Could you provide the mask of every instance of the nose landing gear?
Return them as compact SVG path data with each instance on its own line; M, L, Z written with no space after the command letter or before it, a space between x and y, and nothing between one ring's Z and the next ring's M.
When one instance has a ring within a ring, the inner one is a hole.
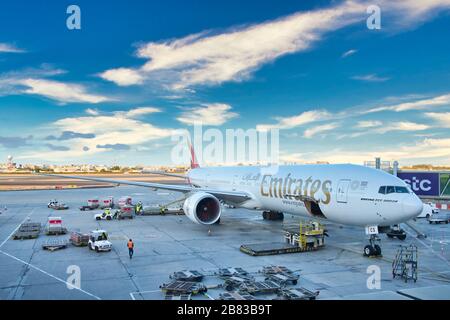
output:
M382 256L382 252L381 247L377 244L375 243L381 241L379 237L376 235L371 235L370 239L369 240L370 244L364 247L364 256L371 257L380 257Z
M382 252L381 248L379 244L381 240L378 236L378 228L379 227L376 226L372 227L367 227L366 229L366 233L370 235L369 241L369 245L365 246L364 251L364 256L369 257L380 257L382 256Z

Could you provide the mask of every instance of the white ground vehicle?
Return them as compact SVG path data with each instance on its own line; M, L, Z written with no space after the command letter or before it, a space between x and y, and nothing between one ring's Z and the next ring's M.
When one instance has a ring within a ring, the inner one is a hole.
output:
M440 213L440 209L438 208L437 208L436 204L431 202L427 202L427 205L428 203L431 207L434 215L435 214Z
M103 230L96 230L90 232L88 246L90 250L95 250L96 252L105 251L111 251L112 249L112 244L108 239L107 231Z
M108 208L103 213L95 214L94 217L97 220L110 220L114 219L114 215L113 211Z
M433 209L433 207L428 203L424 203L423 206L422 212L416 217L419 218L425 218L430 219L433 214L434 213L438 213L434 211L438 209Z

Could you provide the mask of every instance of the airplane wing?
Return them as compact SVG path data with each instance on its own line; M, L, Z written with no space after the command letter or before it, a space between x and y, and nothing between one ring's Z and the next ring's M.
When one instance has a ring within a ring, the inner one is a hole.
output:
M160 171L149 171L143 170L142 173L145 174L149 174L160 175L164 176L175 177L187 179L188 177L184 175L180 174L166 173L168 172Z
M249 194L244 192L226 191L204 188L199 188L188 185L175 185L156 183L121 180L109 179L93 177L72 176L66 175L44 174L39 174L44 176L83 180L101 182L120 185L120 184L144 187L147 187L155 190L159 189L180 192L184 193L199 192L205 192L213 195L219 199L226 202L230 202L238 204L251 199L253 197Z

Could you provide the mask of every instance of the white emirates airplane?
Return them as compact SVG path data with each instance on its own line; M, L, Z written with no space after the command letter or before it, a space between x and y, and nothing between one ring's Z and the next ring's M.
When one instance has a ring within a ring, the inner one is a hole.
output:
M265 167L254 166L230 167L216 167L200 168L191 146L191 170L184 176L189 184L183 185L174 185L106 179L91 177L50 175L62 177L145 187L153 189L162 189L184 193L186 197L183 208L187 217L195 223L205 225L218 223L222 212L221 204L227 204L236 207L263 211L263 218L273 220L282 218L284 213L317 219L322 219L341 224L365 227L371 243L364 248L364 256L381 256L381 247L375 243L379 240L378 234L386 231L389 226L400 224L416 217L422 212L423 202L412 192L404 181L383 171L361 166L348 164L328 165L329 164L280 166L273 174ZM179 175L165 174L175 176Z

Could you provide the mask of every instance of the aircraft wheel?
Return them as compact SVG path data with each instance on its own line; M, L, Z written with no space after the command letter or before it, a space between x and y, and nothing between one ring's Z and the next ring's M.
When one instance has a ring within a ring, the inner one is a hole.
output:
M382 251L380 246L379 245L375 245L374 248L375 253L374 251L375 256L381 256Z
M365 245L364 252L364 256L369 257L373 255L374 253L374 249L371 245L367 245L366 247Z
M268 215L267 211L264 211L262 214L264 220L267 220L268 219Z

